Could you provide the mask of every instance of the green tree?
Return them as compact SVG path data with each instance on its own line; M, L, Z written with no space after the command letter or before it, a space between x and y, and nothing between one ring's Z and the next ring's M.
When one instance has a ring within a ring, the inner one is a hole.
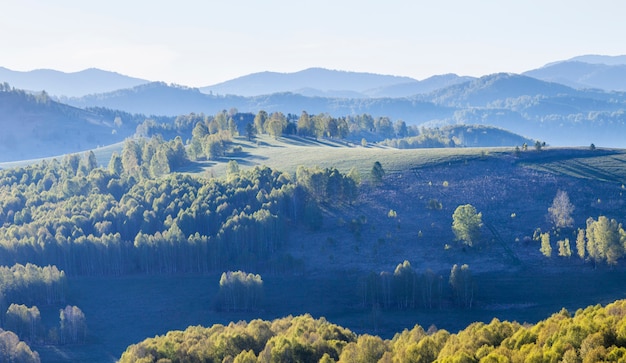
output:
M570 257L572 253L569 238L564 238L566 239L557 242L558 248L558 255L562 257Z
M311 118L306 111L302 111L301 115L297 122L297 132L299 136L315 136L315 129L314 124Z
M238 128L236 123L232 117L228 119L228 129L232 136L238 136L239 134Z
M578 229L577 237L576 242L577 253L578 255L581 259L585 259L586 255L586 247L585 230L583 229Z
M285 116L280 112L273 112L265 127L266 130L271 137L277 138L281 136L283 132L287 125L287 120Z
M233 180L238 176L239 176L240 172L239 164L234 160L230 160L227 165L226 172L227 179L232 181Z
M132 176L138 179L141 174L140 165L141 167L142 154L142 150L139 144L135 141L131 139L127 139L124 144L122 152L122 165L124 171L127 175Z
M371 170L370 175L371 180L373 184L377 184L378 185L382 184L384 176L385 176L385 172L380 162L379 161L375 161Z
M116 152L113 152L111 156L110 163L109 161L108 168L109 172L116 176L121 176L123 172L123 168L122 159L120 155Z
M258 133L264 133L266 132L265 127L266 121L267 123L268 116L267 112L263 110L261 110L255 115L254 122L254 126Z
M454 212L452 217L453 217L452 229L457 240L461 241L471 247L477 242L480 237L482 225L482 213L477 212L475 208L470 204L458 206Z
M596 262L606 261L610 265L616 264L618 259L624 255L624 244L626 241L626 233L614 218L609 220L606 216L600 216L597 221L592 218L587 219L587 224L586 233L587 243L586 247L589 257Z
M541 243L541 245L540 250L543 255L547 257L551 257L552 253L552 248L550 240L550 233L547 232L540 235Z
M246 135L248 139L248 141L252 141L252 140L256 135L257 131L255 127L252 123L251 124L250 122L246 124Z

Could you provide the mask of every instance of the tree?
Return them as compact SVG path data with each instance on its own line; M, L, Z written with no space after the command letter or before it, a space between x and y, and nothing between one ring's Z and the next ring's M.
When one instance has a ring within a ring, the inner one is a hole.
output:
M586 255L586 249L585 230L583 229L578 229L577 237L576 242L576 247L578 256L582 259L585 259Z
M283 131L287 125L287 120L285 116L280 112L273 112L265 127L266 130L272 137L277 138L282 135Z
M108 168L109 172L116 176L121 176L123 172L123 168L122 159L120 155L116 152L113 152L111 156L110 163L109 161Z
M267 112L263 110L260 110L256 115L254 119L254 126L258 133L265 133L265 123L267 122L268 116Z
M544 146L545 148L545 142L542 142L538 140L536 141L534 146L537 151L541 151Z
M558 248L558 255L562 257L570 257L572 253L569 238L564 238L566 239L557 242Z
M6 318L5 327L14 332L23 339L32 342L36 339L38 331L39 325L41 319L39 309L35 306L29 308L25 305L11 304L6 313Z
M548 232L540 234L541 244L540 250L544 256L549 257L551 257L552 253L552 247L550 241L550 234Z
M252 140L256 135L257 131L253 124L249 122L249 123L246 124L246 135L249 141L253 141Z
M60 310L60 320L61 338L63 343L70 343L68 344L83 342L86 337L87 331L85 315L83 313L77 306L68 306Z
M385 176L385 172L380 162L379 161L375 161L371 170L370 174L372 183L375 184L382 184L384 176Z
M464 242L468 246L473 246L480 237L480 234L483 223L482 222L482 213L478 213L475 208L470 204L458 206L454 212L452 217L453 217L452 229L455 235L457 240Z
M610 220L604 216L600 216L596 222L592 217L587 220L586 236L587 240L586 248L589 256L595 262L605 261L611 265L616 264L618 259L624 255L624 244L626 241L626 233L614 218Z
M451 270L449 282L454 292L459 305L468 308L472 308L473 298L473 286L472 275L468 265L466 264L459 267L456 263Z
M226 175L228 180L233 180L238 176L239 176L240 171L239 164L234 160L230 160L227 165L226 171Z
M248 311L257 307L261 300L263 287L263 281L260 275L256 274L248 273L240 271L230 271L222 273L219 283L219 299L222 305L221 307L227 310L240 311Z
M551 222L554 224L555 228L568 228L573 226L574 222L573 218L571 215L575 208L570 202L567 192L560 190L558 190L551 207L548 208L548 210Z
M299 136L314 136L315 134L315 129L314 124L310 117L306 111L302 111L302 113L300 117L297 122L297 132Z
M405 122L401 120L398 120L394 125L394 130L398 138L403 138L407 136L408 136L408 130Z
M238 136L239 134L238 128L236 123L232 117L228 119L228 129L232 136Z

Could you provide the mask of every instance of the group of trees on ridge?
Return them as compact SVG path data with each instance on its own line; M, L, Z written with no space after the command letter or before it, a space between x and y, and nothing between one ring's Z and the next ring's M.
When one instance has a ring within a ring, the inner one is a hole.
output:
M561 257L568 258L576 254L581 260L590 261L596 264L605 262L609 265L615 265L626 253L626 232L618 221L601 215L596 220L592 217L587 218L584 228L573 229L575 222L572 216L575 207L570 201L567 191L558 190L552 204L548 209L548 214L554 230L542 233L540 229L535 230L534 239L541 243L540 250L546 257L551 257L555 251ZM557 237L556 249L553 248L552 237ZM564 237L571 233L572 238Z
M218 324L208 328L198 326L190 327L183 331L172 331L128 347L121 357L120 363L166 361L241 362L384 362L422 363L439 362L592 362L607 361L616 362L626 360L626 300L620 300L603 307L599 305L577 310L573 315L564 309L548 318L535 324L523 324L495 319L488 323L476 322L455 334L432 327L426 331L419 325L395 334L392 339L386 340L368 334L358 335L345 328L331 323L323 318L315 319L309 315L282 318L271 321L254 320L250 322L232 323L226 326Z
M257 134L265 134L275 137L295 135L303 137L341 139L366 143L370 141L379 142L383 145L401 149L418 148L454 147L486 142L492 146L512 145L522 138L498 128L478 125L458 125L442 127L421 127L414 125L409 125L403 120L392 121L388 116L374 117L367 114L334 117L326 113L310 114L304 111L299 115L278 112L268 113L262 110L255 114L238 112L236 108L211 115L193 113L176 117L173 121L167 122L148 119L137 126L136 135L147 137L158 135L172 139L177 136L185 138L189 146L189 155L191 159L206 157L212 159L223 155L225 146L232 137L245 135L251 141Z

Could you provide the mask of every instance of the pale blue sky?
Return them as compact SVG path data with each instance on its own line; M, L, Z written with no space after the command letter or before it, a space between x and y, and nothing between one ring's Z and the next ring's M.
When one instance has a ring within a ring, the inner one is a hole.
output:
M523 1L487 0L400 1L336 0L228 0L212 1L176 0L172 1L122 0L93 1L77 0L3 0L0 6L0 66L22 71L43 68L72 71L95 67L137 77L193 86L204 86L260 71L292 72L312 67L408 76L418 79L445 73L478 76L498 72L522 72L550 62L584 54L626 55L626 2L619 0L570 1L528 0Z

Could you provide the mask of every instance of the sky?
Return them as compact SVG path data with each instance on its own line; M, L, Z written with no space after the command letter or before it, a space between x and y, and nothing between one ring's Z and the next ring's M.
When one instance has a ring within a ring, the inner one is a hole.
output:
M299 0L106 0L2 0L0 7L0 66L14 70L53 69L69 72L98 68L140 78L197 87L207 86L256 72L294 72L312 67L405 76L420 80L436 74L455 73L459 75L479 76L499 72L520 73L553 62L585 54L626 55L626 20L626 2L621 0L515 0L405 0Z

